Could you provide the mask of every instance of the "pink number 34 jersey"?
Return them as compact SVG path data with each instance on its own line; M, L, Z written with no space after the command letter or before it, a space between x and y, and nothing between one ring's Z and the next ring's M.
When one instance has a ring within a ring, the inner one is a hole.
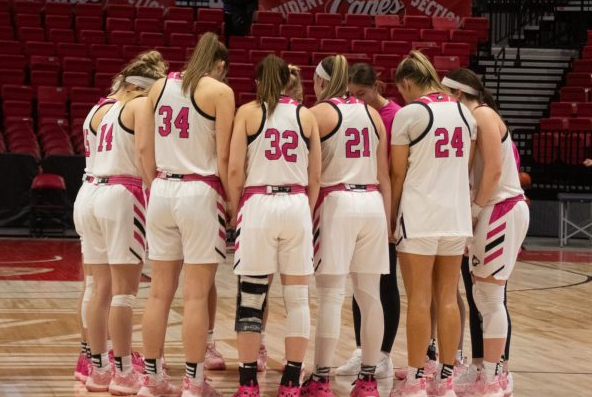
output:
M207 114L199 108L192 95L186 95L182 90L182 78L180 73L169 73L155 108L155 149L156 165L158 170L175 174L197 174L205 176L218 174L216 150L215 123L215 118Z
M268 114L269 110L266 104L262 104L263 117L260 129L256 134L248 137L247 164L247 173L245 186L259 186L308 185L308 140L303 133L299 116L301 105L297 102L287 97L282 97L271 115Z

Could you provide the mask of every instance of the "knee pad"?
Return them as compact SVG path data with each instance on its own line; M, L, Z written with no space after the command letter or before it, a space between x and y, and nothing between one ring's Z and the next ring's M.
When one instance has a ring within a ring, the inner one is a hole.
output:
M339 337L341 321L341 310L344 299L344 288L317 288L317 292L319 300L319 308L316 332L316 337L338 339Z
M262 327L263 313L267 300L267 296L269 287L268 276L239 276L239 280L236 309L235 328L235 332L250 332L261 333Z
M92 294L93 276L85 276L85 288L82 299L81 308L81 318L84 329L88 328L87 323L87 311L88 303L90 300Z
M135 300L136 299L135 295L114 295L112 298L111 303L111 307L127 307L131 308L134 306Z
M287 285L283 287L283 294L284 302L287 313L286 331L285 336L288 337L296 337L309 338L310 334L310 313L308 295L308 285Z
M476 306L483 320L483 338L507 338L508 324L506 311L504 305L504 290L505 286L492 283L477 281L473 286L473 295Z

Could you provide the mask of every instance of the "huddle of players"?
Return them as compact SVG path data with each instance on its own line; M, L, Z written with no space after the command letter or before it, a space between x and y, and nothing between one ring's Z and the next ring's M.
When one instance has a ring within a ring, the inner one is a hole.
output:
M456 299L462 256L468 243L474 302L483 320L483 368L464 371L474 375L463 393L473 396L503 396L504 379L498 364L503 352L508 325L504 303L505 281L509 277L528 224L528 211L523 200L511 139L496 110L484 105L486 93L477 76L465 69L451 72L442 85L432 65L421 53L411 52L397 68L395 81L408 106L397 111L393 102L373 98L379 110L348 94L348 63L342 55L326 57L317 67L313 78L317 104L309 110L286 94L291 74L287 63L270 54L256 67L257 99L236 110L232 89L223 83L228 67L227 50L214 33L203 34L184 72L166 74L166 64L155 50L138 56L117 77L111 94L92 109L84 125L87 161L83 185L75 204L75 223L81 236L86 288L81 299L81 317L93 367L85 382L88 391L108 391L115 395L162 396L220 396L204 377L204 362L209 320L208 296L213 286L217 264L225 262L226 221L237 231L233 269L238 278L236 320L239 360L239 386L236 396L258 397L257 360L271 274L280 272L286 315L286 362L278 391L279 396L332 397L329 375L338 336L347 275L351 275L360 324L361 364L350 395L355 397L378 396L375 372L381 357L385 316L381 302L381 277L395 267L395 245L408 298L407 331L409 366L406 378L393 389L392 396L454 396L455 357L460 335L460 318ZM182 390L171 383L166 375L163 354L168 315L184 264L182 339L186 358L186 373ZM150 292L142 322L144 364L131 352L132 312L147 244L152 268ZM301 386L300 377L310 332L308 278L314 273L319 309L315 338L315 356L312 374ZM430 304L436 305L441 369L428 378L424 370L425 352L430 340ZM109 355L108 334L113 341L114 372ZM366 64L360 70L374 72Z

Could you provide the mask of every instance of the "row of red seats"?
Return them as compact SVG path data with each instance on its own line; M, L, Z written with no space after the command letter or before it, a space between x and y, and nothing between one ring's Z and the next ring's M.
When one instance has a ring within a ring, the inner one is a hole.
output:
M45 157L53 155L65 155L82 154L84 151L83 142L79 139L73 142L64 130L58 125L44 125L37 129L39 136L36 136L31 126L25 123L16 123L6 127L4 134L6 141L6 149L12 153L31 155L38 160L41 158L41 148ZM3 141L1 134L0 141Z
M553 117L592 117L592 102L577 103L579 102L552 102L550 109L550 116Z
M568 165L580 166L585 159L590 157L590 152L592 148L592 134L580 132L552 132L542 131L532 135L533 145L533 157L536 162L540 164L552 164L558 161Z
M562 131L589 131L592 135L592 116L587 117L554 117L544 118L540 120L540 131L549 131L553 132Z

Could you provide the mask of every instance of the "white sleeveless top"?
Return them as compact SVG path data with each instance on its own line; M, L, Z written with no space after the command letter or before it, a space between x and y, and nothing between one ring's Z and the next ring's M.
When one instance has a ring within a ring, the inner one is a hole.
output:
M197 105L192 95L185 95L182 90L182 79L180 73L170 73L165 81L163 89L155 107L155 149L156 165L158 170L175 174L198 174L203 176L218 175L216 148L215 123L215 118L203 112Z
M518 168L519 161L518 154L515 150L510 133L507 131L501 140L502 172L499 180L496 189L489 200L486 205L493 205L501 202L507 199L525 194L520 184ZM477 149L474 157L471 175L473 180L473 196L476 194L480 184L484 168L484 160Z
M322 162L321 187L343 184L374 185L378 183L377 171L377 149L379 141L379 135L365 103L353 97L345 98L331 98L327 102L335 108L339 115L339 121L337 127L330 133L321 139Z
M83 134L85 153L85 167L84 171L86 175L93 175L93 167L96 151L96 146L97 132L92 129L92 120L97 111L103 106L117 102L116 100L108 98L101 98L93 107L89 112L83 123Z
M425 96L401 109L396 115L393 124L392 145L409 145L408 167L399 207L398 222L402 236L406 238L417 238L447 236L472 236L469 172L468 168L471 140L476 139L476 123L469 110L463 105L447 95L435 93Z
M262 104L263 116L261 125L257 133L248 137L247 160L246 181L245 186L261 186L308 185L308 169L309 139L305 137L301 124L299 114L302 105L287 97L282 97L271 115L268 114L269 109L266 103Z
M109 110L103 118L97 132L97 137L96 152L94 164L94 172L96 176L101 177L123 175L141 177L141 173L136 161L135 140L134 131L124 127L121 121L121 113L124 107L121 102L117 102Z

